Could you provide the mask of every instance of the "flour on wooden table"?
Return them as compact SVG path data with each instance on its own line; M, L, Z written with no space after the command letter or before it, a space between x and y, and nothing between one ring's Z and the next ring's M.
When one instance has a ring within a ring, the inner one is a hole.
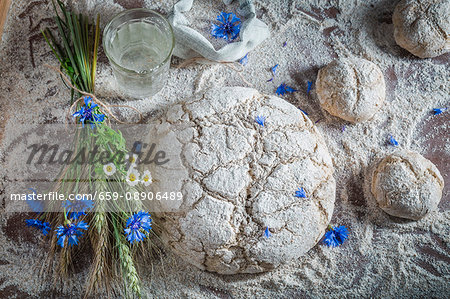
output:
M444 297L450 292L449 277L450 220L449 111L434 117L430 111L434 108L449 107L449 55L421 60L395 44L392 16L397 1L381 0L330 1L326 0L282 1L261 0L256 2L257 15L270 26L272 36L248 56L250 61L242 73L260 93L274 94L277 86L284 82L300 91L283 98L307 112L324 136L336 169L337 195L332 224L348 226L350 232L349 239L343 246L333 249L318 245L296 261L266 274L252 275L222 276L201 271L167 252L164 256L141 268L145 291L151 296L203 298L283 297L321 297L334 298L363 296L368 297ZM24 125L32 127L40 122L65 121L69 93L56 74L44 67L44 63L58 64L36 30L50 24L47 19L51 12L49 4L35 4L31 9L29 1L14 1L0 47L0 81L2 121L6 121L4 134L13 134L16 128ZM399 148L415 150L437 165L446 183L438 210L417 221L406 221L391 217L378 207L364 178L376 161L398 149L386 144L390 134L399 142ZM339 57L361 57L373 62L382 70L386 83L386 101L370 121L353 125L336 118L321 110L314 88L310 94L306 94L307 81L315 81L319 69ZM35 263L47 255L45 250L26 238L26 229L17 216L1 214L0 251L5 262L0 263L0 291L7 286L17 286L21 291L32 294L43 294L45 287L35 273ZM235 72L222 65L202 65L182 69L170 68L168 85L155 98L127 102L144 113L147 121L162 114L167 107L199 91L226 86L246 86ZM116 104L127 98L119 94L105 57L101 53L96 93ZM103 25L122 7L117 3L126 1L87 1L85 7L102 13ZM85 268L72 278L62 292L69 295L79 295L87 274ZM147 1L132 1L163 12L169 12L171 1ZM207 16L215 16L219 10L207 5L201 6ZM265 82L272 77L270 68L279 63L277 74L272 82ZM123 117L134 117L130 111L120 111Z

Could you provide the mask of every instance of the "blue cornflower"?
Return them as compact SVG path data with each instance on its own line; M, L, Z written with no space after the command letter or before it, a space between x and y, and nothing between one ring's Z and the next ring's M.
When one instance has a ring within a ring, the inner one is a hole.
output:
M246 55L239 60L239 63L244 66L247 65L248 61L248 52Z
M268 238L272 235L271 234L269 230L269 227L267 226L264 233L265 237Z
M276 71L279 65L280 64L277 64L271 68L272 74L274 77L276 75Z
M256 116L255 121L257 123L263 127L265 126L265 122L266 118L265 116Z
M66 225L60 225L56 230L58 239L57 244L64 248L65 244L65 240L67 236L68 239L68 243L70 246L79 244L78 243L78 239L84 232L80 230L87 230L89 226L86 222L82 221L78 222L80 223L70 223Z
M139 242L143 240L148 232L152 229L151 224L152 220L149 213L143 211L139 211L138 213L133 215L127 220L126 227L124 230L128 241L132 244L135 242Z
M216 38L222 38L228 41L232 41L239 35L241 26L241 22L239 18L233 13L228 13L222 12L217 16L217 20L221 23L218 25L212 23L212 28L211 34Z
M84 104L80 109L80 110L74 113L72 117L79 117L79 120L83 125L87 123L91 124L91 128L94 128L96 124L102 123L105 119L105 115L100 112L99 107L98 105L93 102L92 97L85 96L84 99Z
M442 113L448 109L446 108L434 108L433 111L434 115L438 115Z
M82 199L68 200L66 200L62 205L66 210L67 216L69 219L78 220L81 216L85 216L86 215L86 211L90 209L94 206L94 202L92 200L88 200L84 195Z
M295 191L295 195L293 196L300 198L306 198L306 193L304 189L303 188L302 186L300 189L299 187L297 191Z
M307 94L309 94L310 90L311 92L313 82L311 81L307 81Z
M43 234L45 236L48 234L51 229L49 222L44 222L44 223L39 220L35 219L28 219L25 221L28 226L34 227L40 230Z
M392 136L390 136L389 140L389 144L393 146L398 146L399 144L397 140Z
M325 237L323 241L327 246L336 247L342 245L348 237L348 231L346 227L345 226L333 227L329 226L329 231L325 233Z
M282 83L276 90L276 94L279 95L284 95L286 93L292 93L298 91L289 86L284 83Z

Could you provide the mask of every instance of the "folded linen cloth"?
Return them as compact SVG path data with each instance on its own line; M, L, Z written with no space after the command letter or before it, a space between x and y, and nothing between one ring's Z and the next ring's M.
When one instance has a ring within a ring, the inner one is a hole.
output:
M237 61L260 44L264 40L271 35L267 25L256 17L255 12L255 7L252 0L239 0L239 6L238 13L241 18L242 22L239 41L229 43L221 48L216 50L212 44L207 38L197 31L190 27L190 23L183 14L192 8L194 0L180 0L174 6L173 11L169 14L168 19L173 28L176 42L173 54L178 57L186 59L197 57L202 57L212 61L225 62L230 62ZM232 0L223 0L226 6L234 1Z

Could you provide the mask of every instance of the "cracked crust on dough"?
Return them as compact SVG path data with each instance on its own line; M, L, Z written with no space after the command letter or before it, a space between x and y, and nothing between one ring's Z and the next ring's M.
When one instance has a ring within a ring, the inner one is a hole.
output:
M444 187L444 181L435 165L418 153L410 151L401 151L390 155L384 158L378 165L373 175L371 190L379 205L385 212L391 215L403 218L417 220L423 217L431 211L436 210L442 196L442 191Z
M430 58L442 55L448 52L450 48L450 0L404 0L397 4L393 14L394 34L395 39L398 45L415 55L422 58Z
M267 271L305 254L320 240L331 218L334 207L335 191L334 168L324 140L311 121L300 110L278 97L261 95L254 89L239 87L212 90L192 100L171 107L164 118L150 133L150 139L167 152L171 162L151 169L154 180L153 192L183 191L183 201L167 203L162 201L157 203L159 212L153 213L156 221L161 228L161 239L185 260L202 269L223 274L252 273ZM295 198L294 193L301 185L306 191L308 199ZM267 116L266 124L263 128L253 120L258 115ZM268 225L272 237L266 238L263 233Z
M369 120L379 110L385 99L385 83L383 74L377 65L367 60L359 58L345 58L336 60L319 70L316 85L316 91L322 108L332 115L336 116L354 123Z

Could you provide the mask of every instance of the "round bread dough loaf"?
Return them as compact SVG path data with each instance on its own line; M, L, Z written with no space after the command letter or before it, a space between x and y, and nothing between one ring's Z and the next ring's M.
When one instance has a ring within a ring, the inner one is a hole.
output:
M395 39L398 45L415 55L422 58L427 58L439 56L449 51L450 47L450 0L403 0L397 4L393 15L394 33Z
M172 106L157 126L150 130L150 139L166 152L166 156L170 161L164 165L152 166L153 192L182 192L183 200L154 201L153 214L163 242L185 260L202 269L223 274L254 273L266 271L305 254L321 239L332 216L335 198L335 183L332 161L322 136L307 116L294 106L277 97L259 94L255 89L239 87L229 87L211 90L186 102ZM294 197L299 187L306 191L306 198ZM257 116L267 117L263 126L254 121Z
M378 66L367 60L359 58L345 58L336 60L319 70L318 77L316 83L316 90L322 108L331 114L351 122L361 122L370 119L380 108L385 98L385 83L383 75Z
M394 216L410 219L417 220L423 217L430 211L436 210L442 195L444 184L443 179L435 165L418 153L410 151L402 151L389 155L380 162L376 169L372 178L372 185L371 190L381 208L387 213Z

